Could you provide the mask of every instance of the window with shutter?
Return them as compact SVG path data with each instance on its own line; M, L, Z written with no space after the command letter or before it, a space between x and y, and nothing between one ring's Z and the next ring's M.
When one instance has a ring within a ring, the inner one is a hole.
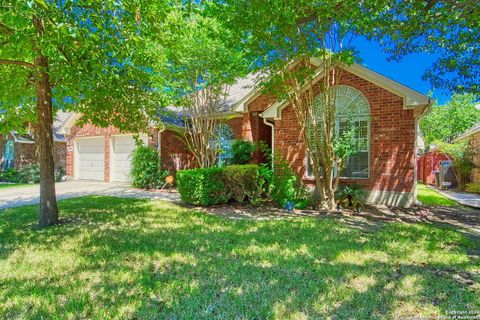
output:
M341 85L330 89L331 90L336 90L336 131L337 135L347 130L347 123L353 126L355 143L357 147L357 152L346 160L346 165L340 177L349 178L369 178L370 140L370 109L368 101L362 93L353 87ZM313 175L310 160L307 154L306 161L306 175L313 178ZM320 98L317 103L321 111L323 106Z

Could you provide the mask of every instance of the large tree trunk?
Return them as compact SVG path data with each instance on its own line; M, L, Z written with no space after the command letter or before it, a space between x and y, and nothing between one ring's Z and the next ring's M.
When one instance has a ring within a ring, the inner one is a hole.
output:
M39 48L35 45L35 50L36 56L34 62L36 70L34 75L37 101L36 107L37 121L35 132L35 138L39 156L40 170L40 207L39 226L50 226L58 223L58 209L56 200L55 185L54 162L54 144L52 128L53 124L53 117L51 87L50 78L48 72L48 59L44 56ZM40 18L34 17L33 23L39 35L43 34L43 24Z

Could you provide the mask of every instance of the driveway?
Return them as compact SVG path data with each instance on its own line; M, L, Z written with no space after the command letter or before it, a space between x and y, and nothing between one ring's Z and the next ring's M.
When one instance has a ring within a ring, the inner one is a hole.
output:
M149 191L138 189L134 189L125 184L84 181L72 181L68 182L56 183L56 192L58 200L63 199L72 198L90 195L101 195L123 197L128 197L163 200L174 202L179 201L179 196L177 192ZM39 204L39 185L33 185L31 186L23 186L0 189L0 209L36 204Z

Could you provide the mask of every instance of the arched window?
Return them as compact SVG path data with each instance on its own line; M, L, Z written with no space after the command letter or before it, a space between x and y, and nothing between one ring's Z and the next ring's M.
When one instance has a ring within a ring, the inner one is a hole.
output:
M234 140L234 134L232 129L229 125L225 124L220 124L216 127L219 145L218 146L219 150L217 160L217 164L220 166L228 164L230 159L232 158L231 147Z
M336 111L335 121L337 135L340 135L351 126L354 133L354 137L357 148L357 152L346 160L346 168L341 172L341 177L348 178L369 178L370 140L370 108L367 98L358 90L352 87L344 85L339 85L330 89L337 92L331 92L330 96L335 97ZM317 97L315 102L320 109L324 107L321 95ZM307 175L313 176L308 159L307 160Z

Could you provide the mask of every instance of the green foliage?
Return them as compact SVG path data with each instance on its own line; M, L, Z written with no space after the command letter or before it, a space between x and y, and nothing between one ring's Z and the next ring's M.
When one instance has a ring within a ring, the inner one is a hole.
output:
M159 62L155 67L160 69L162 51L152 50L157 47L151 40L153 35L157 35L156 21L165 14L169 7L160 2L152 3L148 1L122 2L107 0L102 2L88 1L12 1L2 7L0 18L0 57L2 61L0 67L0 95L2 99L2 119L0 123L0 132L4 133L10 130L25 130L25 122L34 123L45 119L38 119L35 113L36 95L34 76L35 59L40 53L48 60L48 70L55 107L67 111L77 111L83 115L83 121L91 121L101 126L114 125L121 129L138 130L146 126L145 114L154 116L163 97L161 90L146 90L162 83L159 72L151 72L146 67L152 67L152 56ZM44 29L39 31L33 21L38 20Z
M454 94L449 102L443 106L434 105L430 113L421 119L420 126L425 142L426 150L427 151L432 143L437 140L449 143L456 137L470 128L478 122L480 122L480 110L475 107L478 102L478 97L471 94Z
M225 186L223 178L223 168L204 168L184 170L177 171L177 180L178 190L183 201L190 204L206 206L225 203L229 201L228 192Z
M467 141L462 141L454 143L447 143L440 141L433 142L438 146L438 150L448 155L453 161L453 169L458 185L459 189L464 189L465 184L468 180L474 165L472 161L473 154L475 151Z
M232 164L243 165L241 164L246 164L250 162L253 156L253 154L256 150L257 148L256 144L250 141L242 140L235 140L232 144L231 148L232 156Z
M19 183L23 184L30 183L40 183L40 168L38 164L31 164L22 167L18 169L11 169L0 171L0 182ZM65 174L65 170L61 167L57 167L55 170L55 181L60 182Z
M168 173L167 171L162 171L160 168L160 159L157 150L151 147L138 144L132 154L131 167L131 171L130 173L132 185L137 188L144 188L149 189L162 187L165 182L164 180Z
M259 165L233 165L224 167L222 171L222 178L229 198L233 198L236 202L241 203L247 200L252 204L256 205L259 204L261 197L264 192L264 188L266 183L264 176L261 174Z
M181 170L177 172L177 182L179 192L183 201L192 204L204 206L225 203L231 200L242 203L247 200L254 205L258 205L264 192L265 181L260 172L258 165L234 165L214 168L204 168L185 170Z
M336 191L335 198L340 205L345 208L350 207L354 208L358 211L365 209L366 199L366 192L358 185L354 184L352 185L343 185L339 186L338 190Z
M275 161L271 184L271 190L270 197L276 202L279 207L284 207L287 202L294 202L295 208L304 209L312 204L312 197L310 192L307 187L303 185L301 180L287 162L279 156L276 156L274 160Z
M480 194L480 183L476 182L478 183L467 183L465 186L465 191L472 193Z
M480 1L451 1L439 0L437 1L399 1L384 3L380 2L375 14L366 18L366 21L372 19L377 28L371 33L370 37L377 39L392 59L398 60L412 53L434 54L436 60L426 69L423 78L428 79L434 88L440 88L460 93L467 92L480 94L480 58L479 60L480 26L478 20Z

